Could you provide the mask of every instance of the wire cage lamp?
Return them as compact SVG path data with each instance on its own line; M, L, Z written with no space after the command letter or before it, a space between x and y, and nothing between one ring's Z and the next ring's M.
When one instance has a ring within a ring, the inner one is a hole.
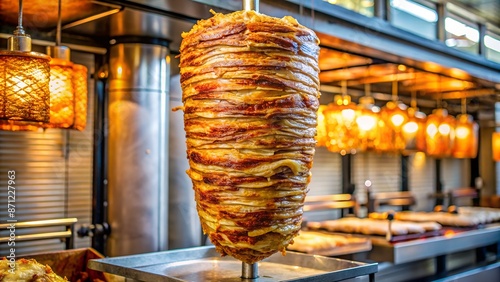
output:
M49 122L50 104L49 83L50 75L49 56L44 54L31 51L31 39L29 35L25 33L22 23L22 19L23 1L19 0L18 25L12 36L8 38L7 47L7 51L0 51L0 119L4 125L9 123L20 122L45 123Z

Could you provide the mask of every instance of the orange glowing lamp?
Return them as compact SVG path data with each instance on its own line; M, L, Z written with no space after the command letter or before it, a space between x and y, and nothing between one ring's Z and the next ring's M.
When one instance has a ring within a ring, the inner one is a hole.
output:
M52 46L47 48L48 53L52 56L50 74L50 122L42 126L46 128L58 128L84 130L86 123L88 96L87 82L87 69L85 66L72 63L69 59L70 57L70 49L64 46Z
M455 128L455 140L453 150L453 157L458 158L474 158L477 156L478 148L478 132L479 128L477 123L473 121L472 116L466 114L462 114L457 117Z
M342 96L337 94L334 98L334 102L329 104L323 112L325 120L327 136L326 141L326 146L329 151L339 153L343 155L350 153L356 153L359 147L359 140L357 139L358 133L358 127L356 123L356 118L358 114L358 110L356 104L351 102L350 96L346 95Z
M405 105L394 101L390 101L380 110L380 119L378 124L379 138L375 145L376 150L382 152L395 152L403 150L405 147L405 142L403 134L403 127L408 120L408 116Z
M378 107L374 106L374 98L367 96L360 98L358 108L358 115L356 118L356 123L358 130L358 135L357 137L360 143L360 150L365 151L375 149L375 142L377 138L378 134L378 127L377 127L379 120L378 112L380 111Z
M432 114L428 116L426 124L426 136L427 154L430 156L439 158L448 157L452 155L454 146L455 136L455 119L451 116L449 116L447 110L443 109L435 109Z
M426 136L425 131L426 119L426 115L423 113L418 111L418 109L412 107L408 109L408 121L403 125L402 130L403 137L405 142L405 146L404 150L406 153L413 152L425 152L426 148Z

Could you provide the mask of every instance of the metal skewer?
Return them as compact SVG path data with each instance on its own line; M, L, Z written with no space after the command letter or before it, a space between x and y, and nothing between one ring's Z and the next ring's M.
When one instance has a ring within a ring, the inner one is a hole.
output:
M246 279L254 279L258 278L258 264L256 263L251 264L243 262L242 263L242 274L241 278ZM242 3L243 10L253 10L257 12L259 11L259 1L257 0L243 0Z
M241 278L246 279L255 279L259 277L258 270L258 263L251 263L253 264L242 262L242 274ZM257 12L259 11L259 0L242 0L242 4L243 10L244 10L248 11L253 10Z
M259 277L258 270L258 263L251 263L253 264L242 262L242 274L241 278L246 279L255 279Z
M259 0L243 0L243 10L253 10L257 12L259 12Z

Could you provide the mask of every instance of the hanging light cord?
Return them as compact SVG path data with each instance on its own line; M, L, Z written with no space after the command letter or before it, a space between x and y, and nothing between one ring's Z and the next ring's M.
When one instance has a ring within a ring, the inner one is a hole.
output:
M343 97L347 95L347 82L346 80L342 80L341 83L341 93Z
M23 5L23 1L21 0L19 0L18 21L18 25L15 31L14 32L15 35L24 35L25 33L25 32L22 25L22 19Z
M411 93L411 107L416 109L417 107L416 91L414 89Z
M365 85L365 95L366 97L370 97L371 95L371 84L367 83Z
M398 80L394 80L392 83L392 99L395 103L398 99Z
M461 101L461 110L462 114L466 114L466 98L462 98Z
M61 0L59 0L58 3L58 17L56 35L56 46L60 46L61 44L61 21L62 23L61 16Z

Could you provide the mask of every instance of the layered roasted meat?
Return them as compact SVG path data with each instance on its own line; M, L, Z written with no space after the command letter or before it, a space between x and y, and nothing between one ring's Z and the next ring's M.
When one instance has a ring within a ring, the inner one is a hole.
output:
M187 172L193 182L198 212L204 231L222 255L230 255L244 262L254 263L279 251L284 252L286 247L298 233L301 226L303 204L309 181L314 152L319 91L318 38L313 32L290 17L274 18L252 11L239 11L229 14L215 14L212 18L199 21L189 32L184 33L180 51L180 69L183 98L184 121L187 140L187 155L190 167Z

